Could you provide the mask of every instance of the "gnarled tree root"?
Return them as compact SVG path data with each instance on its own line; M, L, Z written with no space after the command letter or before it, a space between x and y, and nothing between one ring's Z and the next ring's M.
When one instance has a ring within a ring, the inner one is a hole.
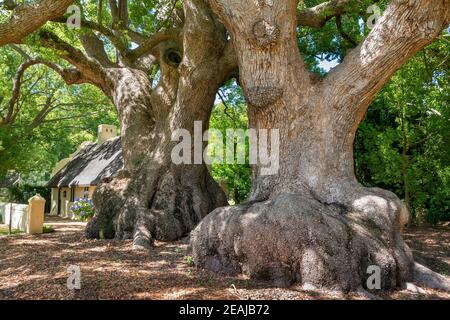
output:
M414 273L413 277L414 279L414 283L420 286L429 288L434 289L450 292L450 281L445 277L416 262L414 265Z
M87 225L85 233L88 238L104 238L133 239L133 244L136 249L147 249L152 246L153 240L168 241L177 240L185 236L210 212L216 208L226 204L226 196L220 188L214 181L204 167L199 167L195 173L177 170L167 170L159 175L153 174L150 179L134 179L126 172L122 172L111 181L102 183L95 191L94 200L96 215ZM183 175L187 173L191 173L187 178Z
M402 286L413 279L414 264L411 251L401 237L398 221L401 210L401 202L393 195L374 189L368 189L359 195L355 195L352 200L342 204L325 204L311 197L300 194L280 194L267 201L249 203L233 207L220 208L209 214L191 234L191 246L194 262L197 267L230 274L244 272L252 278L267 280L279 286L287 286L295 282L307 286L347 292L366 288L369 276L368 267L373 265L380 267L381 289L387 289Z

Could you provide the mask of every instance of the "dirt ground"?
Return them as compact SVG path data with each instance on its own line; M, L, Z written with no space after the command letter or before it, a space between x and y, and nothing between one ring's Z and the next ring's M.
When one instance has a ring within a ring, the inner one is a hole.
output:
M215 274L192 267L190 257L186 256L187 245L184 241L173 243L157 243L150 253L131 250L131 241L86 240L83 235L83 223L51 219L47 222L55 228L55 233L36 236L16 235L12 237L0 236L0 300L5 299L304 299L359 299L364 298L353 295L342 295L319 292L306 292L297 287L283 288L274 288L264 283L251 281L244 276L230 277ZM448 276L450 275L450 227L424 227L408 229L404 237L412 249L417 260L432 269ZM419 293L402 290L390 292L376 292L377 296L387 299L450 299L450 294L433 290L425 290ZM70 291L67 287L68 267L75 264L81 268L81 290Z

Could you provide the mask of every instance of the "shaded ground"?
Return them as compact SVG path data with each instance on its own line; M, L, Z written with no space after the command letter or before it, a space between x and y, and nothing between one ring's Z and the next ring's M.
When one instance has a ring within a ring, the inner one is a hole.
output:
M8 225L0 224L0 236L8 235L9 234L9 230ZM12 235L14 235L22 233L21 231L14 229L11 230Z
M353 296L342 296L313 292L305 292L295 287L282 289L251 281L242 276L238 277L227 277L196 269L191 266L191 259L186 256L187 244L183 242L169 243L156 242L156 247L150 253L131 250L131 242L99 240L86 240L83 235L84 223L54 220L46 221L56 229L55 233L36 236L28 236L18 235L11 237L0 236L0 299L233 299L303 299L360 298ZM434 228L409 228L405 236L418 261L439 272L450 276L450 227ZM406 290L402 291L375 293L387 299L450 299L450 294L431 290L416 294ZM81 269L82 290L70 291L66 286L68 274L67 269L71 265L78 265Z
M431 269L444 275L450 276L450 226L445 227L430 227L424 228L412 227L407 230L404 235L406 241L412 250L416 261L427 266Z

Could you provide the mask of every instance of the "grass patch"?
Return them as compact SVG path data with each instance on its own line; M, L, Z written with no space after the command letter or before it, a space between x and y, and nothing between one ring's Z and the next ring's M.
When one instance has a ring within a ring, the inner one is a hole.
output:
M7 225L0 225L0 236L8 236L9 234L9 229ZM55 229L50 225L45 225L44 223L43 228L43 234L54 233L55 231ZM26 233L24 232L16 229L12 229L12 231L11 235L22 235Z
M9 227L6 225L0 225L0 236L5 236L9 235ZM12 229L11 232L12 234L10 235L19 235L25 233L21 231L16 229Z
M50 225L45 225L44 223L43 228L43 232L44 234L53 233L55 232L55 229Z

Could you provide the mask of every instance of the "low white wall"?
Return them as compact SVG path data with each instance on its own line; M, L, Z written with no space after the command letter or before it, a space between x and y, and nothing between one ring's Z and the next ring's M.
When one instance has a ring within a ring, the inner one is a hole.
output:
M52 188L51 191L51 201L50 216L57 216L58 214L58 195L59 189L57 188Z
M12 228L26 232L28 216L28 205L18 204L13 203L12 206L12 225L11 223ZM0 203L0 223L9 225L10 217L11 203Z

